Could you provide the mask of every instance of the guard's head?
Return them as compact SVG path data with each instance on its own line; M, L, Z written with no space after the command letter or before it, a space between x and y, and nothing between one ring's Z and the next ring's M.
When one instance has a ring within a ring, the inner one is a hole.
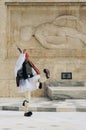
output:
M23 52L25 55L25 60L28 61L30 55L29 54L27 51L27 49L24 49Z

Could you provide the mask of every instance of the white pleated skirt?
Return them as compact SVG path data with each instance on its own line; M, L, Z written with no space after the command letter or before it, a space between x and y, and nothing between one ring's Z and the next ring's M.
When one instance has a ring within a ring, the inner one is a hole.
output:
M40 81L40 75L35 75L34 77L30 78L29 78L25 80L24 79L20 80L19 85L19 92L33 91L39 88L39 83L40 85L39 79Z

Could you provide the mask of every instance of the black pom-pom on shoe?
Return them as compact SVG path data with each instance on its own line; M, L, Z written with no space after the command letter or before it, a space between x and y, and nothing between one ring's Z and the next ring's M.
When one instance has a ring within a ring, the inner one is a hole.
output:
M48 69L44 69L43 72L44 72L47 79L50 78L50 71Z
M26 101L28 103L30 102L26 100L25 100L24 100L22 104L22 106L25 106Z
M40 89L42 89L42 83L40 81L39 88Z
M30 111L25 113L24 112L24 116L28 117L32 116L32 112Z

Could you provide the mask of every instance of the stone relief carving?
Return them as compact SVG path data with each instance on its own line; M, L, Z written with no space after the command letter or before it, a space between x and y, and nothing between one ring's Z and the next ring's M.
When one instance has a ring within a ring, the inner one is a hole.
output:
M22 36L20 36L22 41L26 41L25 42L29 41L32 36L34 33L34 28L31 26L25 26L21 28L20 35Z
M35 33L35 38L36 36L37 40L39 40L43 47L44 46L46 48L60 48L58 47L65 48L74 47L79 48L77 47L82 47L86 46L86 33L83 33L83 29L84 25L83 24L78 18L74 16L70 16L66 15L67 16L62 16L58 17L51 23L46 23L39 26L38 27Z
M23 42L21 43L25 42L29 42L29 41L33 35L34 35L34 36L43 47L48 49L61 48L81 48L86 46L86 32L84 30L84 26L85 26L78 17L69 15L63 15L65 16L60 16L56 17L53 21L49 23L50 22L43 23L35 27L33 26L27 25L23 26L20 28L20 32L15 31L13 32L17 32L19 36L21 41Z

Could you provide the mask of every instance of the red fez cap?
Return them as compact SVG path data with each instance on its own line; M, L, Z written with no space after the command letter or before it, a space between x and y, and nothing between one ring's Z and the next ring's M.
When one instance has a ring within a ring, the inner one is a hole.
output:
M25 55L25 59L27 60L30 55L29 54L27 51L27 49L24 49L23 52Z
M27 51L25 54L25 57L29 57L29 53Z

